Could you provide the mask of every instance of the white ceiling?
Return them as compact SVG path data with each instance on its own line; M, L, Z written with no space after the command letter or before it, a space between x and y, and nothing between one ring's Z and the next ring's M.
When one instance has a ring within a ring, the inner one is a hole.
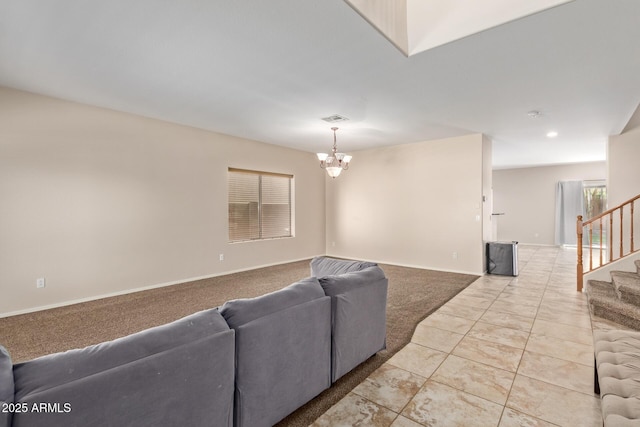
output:
M87 1L79 0L0 0L0 85L188 125L311 152L328 150L332 142L331 125L320 119L337 113L351 119L339 124L338 145L341 151L349 152L372 147L414 142L481 132L494 139L494 168L601 160L605 159L606 138L621 131L640 102L640 0L576 0L407 57L342 0L272 0L268 1L230 0L134 0ZM551 129L560 134L552 140L544 136ZM540 110L539 118L529 118L526 112ZM477 7L477 0L467 0L471 7Z
M573 0L484 0L474 3L468 0L344 0L348 3L407 56L413 55L506 23Z

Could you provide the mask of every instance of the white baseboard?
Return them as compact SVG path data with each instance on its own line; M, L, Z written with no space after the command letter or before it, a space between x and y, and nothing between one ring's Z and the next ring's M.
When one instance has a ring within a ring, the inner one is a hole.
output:
M233 270L214 274L188 278L157 284L129 289L121 291L83 298L65 301L58 303L41 306L20 310L4 313L0 313L0 318L8 317L25 314L82 303L117 296L170 286L189 282L232 274L262 268L285 264L310 259L309 257L292 260L282 262L267 264L241 269ZM287 284L283 284L285 287Z

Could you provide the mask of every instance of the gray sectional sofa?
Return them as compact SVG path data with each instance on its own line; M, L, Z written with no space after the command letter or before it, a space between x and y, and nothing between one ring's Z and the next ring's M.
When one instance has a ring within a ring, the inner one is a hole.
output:
M340 377L385 347L387 280L381 268L372 263L317 257L311 261L312 276L274 292L259 297L229 301L220 307L196 313L173 322L108 342L80 349L49 355L13 365L9 353L0 345L0 427L79 426L203 426L268 427L276 423L329 387Z

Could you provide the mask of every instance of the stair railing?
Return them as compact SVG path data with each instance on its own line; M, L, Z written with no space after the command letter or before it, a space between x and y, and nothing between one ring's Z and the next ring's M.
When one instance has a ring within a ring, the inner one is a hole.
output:
M583 286L584 274L598 269L612 262L627 256L640 249L635 247L634 240L634 202L640 198L640 194L633 198L584 222L581 214L577 218L577 291L581 293ZM583 264L583 249L585 245L588 249L589 262L586 268ZM596 264L594 268L594 247L596 254ZM594 241L594 225L596 229L596 241ZM583 237L586 233L586 243ZM604 234L607 238L603 239Z

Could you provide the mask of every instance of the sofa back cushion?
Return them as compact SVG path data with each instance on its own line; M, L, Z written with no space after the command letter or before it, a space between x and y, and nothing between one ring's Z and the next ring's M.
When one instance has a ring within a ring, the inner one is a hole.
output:
M76 349L46 356L16 365L15 369L16 383L16 401L22 399L26 394L49 388L53 385L72 381L119 366L209 335L216 332L229 329L215 308L213 309L196 313L167 324L155 327L127 336L81 349Z
M310 277L301 280L280 290L276 291L253 298L238 299L225 302L220 309L221 314L231 328L236 328L247 323L275 312L307 302L324 296L324 293L316 278Z
M143 426L166 425L211 425L231 425L233 402L234 333L215 308L193 314L173 322L108 342L39 358L14 366L15 401L33 404L45 403L55 405L42 412L31 411L25 414L14 414L13 426L82 425L130 425Z
M376 265L373 265L357 271L353 271L341 274L323 276L318 278L319 282L327 296L333 296L346 293L359 288L368 286L373 283L385 279L384 271Z
M313 258L310 263L311 271L311 275L315 277L321 277L331 275L337 275L355 271L359 271L368 267L377 266L377 264L372 262L362 261L345 260L322 256Z
M236 332L236 368L235 427L270 427L330 386L331 362L331 299L325 295L316 278L307 278L278 291L255 298L229 301L221 307L221 313Z
M14 387L13 368L11 358L8 352L4 347L0 345L0 423L0 427L9 427L11 424L11 411L7 410L4 410L4 404L9 404L14 402Z

